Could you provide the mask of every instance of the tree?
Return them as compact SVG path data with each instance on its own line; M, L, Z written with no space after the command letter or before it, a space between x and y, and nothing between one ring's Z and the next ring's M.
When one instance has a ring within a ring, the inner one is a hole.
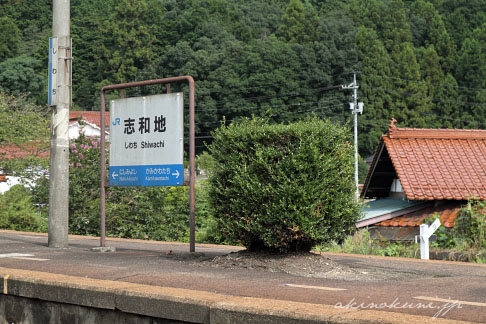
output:
M477 28L472 34L470 38L466 38L462 46L461 54L458 61L457 70L457 78L461 85L466 87L461 97L461 101L469 103L467 112L477 121L476 127L482 126L486 125L486 106L485 102L486 96L486 66L486 23L481 28Z
M72 3L71 22L71 32L73 40L73 51L75 58L72 63L73 65L73 106L86 110L91 110L95 107L99 107L99 83L102 82L106 72L100 69L100 60L107 60L102 55L102 49L106 46L111 46L113 36L102 32L103 31L107 13L113 12L114 0L79 0L79 3Z
M444 0L440 2L440 10L447 29L455 43L459 50L463 42L474 30L482 25L486 19L486 3L482 0Z
M20 47L21 35L20 31L15 23L11 18L7 17L0 17L0 26L3 26L0 30L0 62L12 57L16 56Z
M377 33L372 29L364 27L360 27L356 35L356 45L361 63L360 86L361 97L365 105L365 112L362 116L360 124L359 148L364 156L371 155L374 151L381 135L385 132L388 122L394 116L392 112L393 106L392 95L391 70L390 72L391 59L383 44L378 38Z
M391 0L386 2L386 10L380 14L383 16L378 21L377 31L381 34L381 37L387 50L392 53L397 51L397 47L401 44L411 42L412 40L412 36L410 26L407 17L405 7L402 0Z
M421 73L422 77L427 84L428 96L429 96L435 99L437 98L439 86L442 82L444 78L444 74L441 68L440 62L440 58L435 49L433 45L432 45L421 51L422 56L419 60L421 67Z
M11 17L16 23L18 27L26 37L25 33L31 29L30 27L33 26L38 30L42 30L46 27L52 25L52 1L48 0L25 1L13 0L4 0L0 2L0 11L2 16Z
M413 34L414 44L417 47L423 47L427 48L433 45L439 57L441 65L445 72L453 72L456 52L456 47L446 28L441 16L432 3L422 0L418 0L411 5L410 12L410 19L411 29Z
M445 77L441 83L437 93L438 100L435 106L435 114L442 128L465 128L468 124L463 122L467 116L464 112L464 105L458 102L459 92L458 84L453 75L449 73Z
M401 45L396 47L396 52L392 53L393 64L392 65L392 74L397 76L393 83L395 88L392 92L394 101L393 110L394 115L405 125L409 127L416 127L423 128L428 126L428 120L432 119L431 113L432 105L431 98L427 96L427 84L421 80L420 69L417 62L413 46L409 41Z
M461 55L459 56L457 70L457 77L461 80L463 85L472 88L486 87L486 79L485 81L486 73L486 46L484 42L486 39L486 24L481 28L476 29L472 35L464 40L462 46Z
M37 104L42 104L47 101L46 78L47 77L39 75L36 71L36 69L40 63L35 59L27 56L20 56L8 59L0 64L0 86L17 96L23 93L30 93L30 97L34 99Z
M153 26L145 21L145 17L149 9L145 0L139 0L135 1L127 0L123 0L118 2L108 20L105 20L103 27L104 38L109 41L101 45L100 50L101 54L98 63L99 67L103 73L103 80L114 83L118 83L129 82L135 79L137 72L143 68L155 59L153 46L155 39L153 35Z
M290 0L288 5L282 18L282 22L277 32L280 37L292 43L303 43L319 40L319 23L317 13L311 4L307 0L303 3L299 0Z

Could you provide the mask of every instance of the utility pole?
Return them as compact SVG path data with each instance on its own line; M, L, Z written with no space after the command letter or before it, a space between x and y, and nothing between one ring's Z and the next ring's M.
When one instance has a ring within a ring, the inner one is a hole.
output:
M359 198L359 191L358 168L358 142L357 119L357 115L358 113L362 114L364 104L361 102L357 102L358 98L357 91L358 87L356 79L356 73L354 73L354 78L352 83L348 85L342 85L341 88L344 89L354 89L353 96L353 102L349 103L354 119L354 137L355 159L355 171L354 178L355 176L356 194L356 200L360 199Z
M56 82L50 88L50 97L49 104L52 108L51 131L50 164L49 177L50 177L49 200L48 241L48 246L52 248L68 248L68 220L69 184L69 139L68 135L69 117L69 111L71 104L71 90L72 84L71 71L71 63L72 59L70 29L70 0L53 0L53 18L52 39L56 39L57 48L52 48L50 54L55 53L57 57L56 62L51 62L52 68L48 73L55 75Z

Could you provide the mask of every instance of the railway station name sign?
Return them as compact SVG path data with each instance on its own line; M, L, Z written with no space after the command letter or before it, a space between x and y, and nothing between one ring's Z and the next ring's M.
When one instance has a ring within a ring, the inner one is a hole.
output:
M110 106L110 163L109 172L110 186L182 186L184 181L183 156L183 136L184 132L183 115L183 93L178 93L112 100Z

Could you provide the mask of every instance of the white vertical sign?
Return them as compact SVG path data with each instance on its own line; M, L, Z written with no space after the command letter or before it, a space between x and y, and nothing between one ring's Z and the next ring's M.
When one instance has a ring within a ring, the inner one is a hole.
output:
M48 90L48 105L53 106L57 105L57 83L58 61L58 38L51 37L49 40L49 59Z

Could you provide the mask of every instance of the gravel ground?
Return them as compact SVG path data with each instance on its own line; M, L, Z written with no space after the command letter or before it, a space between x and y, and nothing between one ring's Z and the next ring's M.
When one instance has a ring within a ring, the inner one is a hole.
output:
M200 262L200 266L208 266L217 268L236 269L246 269L254 271L281 272L297 276L312 278L322 278L344 280L376 281L407 277L423 277L423 274L406 272L395 269L361 267L357 266L353 267L336 261L331 257L313 253L294 253L283 255L264 253L258 253L244 251L234 252L224 256L220 256Z

